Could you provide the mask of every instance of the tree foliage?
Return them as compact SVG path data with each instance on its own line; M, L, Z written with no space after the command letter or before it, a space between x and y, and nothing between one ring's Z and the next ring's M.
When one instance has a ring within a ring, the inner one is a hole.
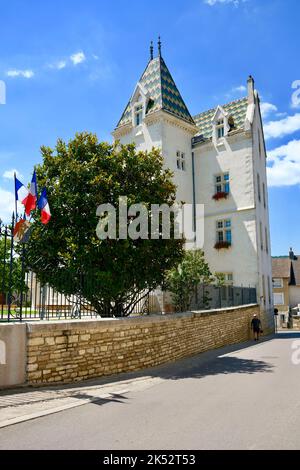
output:
M110 203L117 207L120 196L127 196L129 205L143 202L148 209L153 204L167 204L171 207L175 200L175 188L170 171L163 168L163 159L159 151L154 149L149 152L137 152L134 145L124 146L99 142L95 135L88 133L81 133L68 143L58 139L55 149L41 147L43 163L36 168L39 186L46 186L52 217L48 226L43 226L39 221L36 213L34 228L26 250L26 263L37 275L40 281L67 295L76 294L80 295L95 308L101 316L129 315L141 293L145 293L163 283L166 272L182 259L183 251L183 240L144 240L140 239L112 240L99 240L95 234L98 221L96 214L97 207L101 204Z
M171 293L174 306L177 311L186 311L190 309L191 303L196 289L199 284L211 284L215 279L211 272L208 264L205 260L203 251L199 250L193 251L186 251L182 261L168 272L166 286Z

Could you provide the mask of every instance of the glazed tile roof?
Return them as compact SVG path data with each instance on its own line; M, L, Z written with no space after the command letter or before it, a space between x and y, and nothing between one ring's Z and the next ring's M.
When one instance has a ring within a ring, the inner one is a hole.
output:
M241 99L231 102L222 106L225 112L229 112L229 115L233 117L236 129L243 129L246 116L248 102L248 98L246 97ZM208 139L212 137L212 125L211 121L216 111L217 107L201 113L193 117L193 118L199 130L198 136L203 136L204 139Z
M146 112L147 115L159 110L164 110L181 119L192 124L195 124L182 98L170 73L162 57L157 57L149 62L148 65L139 82L149 94L150 98ZM118 127L131 123L132 109L130 100L117 126Z

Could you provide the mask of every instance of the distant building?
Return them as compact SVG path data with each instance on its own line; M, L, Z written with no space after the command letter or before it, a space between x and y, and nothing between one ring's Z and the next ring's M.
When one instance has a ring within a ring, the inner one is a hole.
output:
M205 228L204 253L212 271L224 274L227 282L231 284L256 287L262 311L268 311L268 320L273 321L272 281L268 200L266 173L266 153L258 92L254 88L254 80L250 75L247 82L248 92L246 97L226 104L217 106L192 117L174 81L161 53L161 44L159 40L158 57L153 57L153 46L150 50L150 59L127 104L113 133L114 138L124 144L135 142L137 150L149 150L153 147L160 148L165 161L165 165L174 172L174 181L177 186L177 201L183 201L190 204L205 204ZM199 104L201 104L201 94L205 94L205 90L199 90Z
M273 290L274 307L278 309L279 316L278 320L279 324L285 326L289 320L289 314L294 315L298 314L300 305L300 256L296 256L291 248L288 256L272 257L272 268Z

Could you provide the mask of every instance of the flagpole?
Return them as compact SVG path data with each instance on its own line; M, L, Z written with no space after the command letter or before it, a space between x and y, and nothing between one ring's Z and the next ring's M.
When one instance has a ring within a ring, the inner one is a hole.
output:
M14 176L15 190L15 209L16 221L18 216L17 211L17 202L16 187L16 172L14 172Z

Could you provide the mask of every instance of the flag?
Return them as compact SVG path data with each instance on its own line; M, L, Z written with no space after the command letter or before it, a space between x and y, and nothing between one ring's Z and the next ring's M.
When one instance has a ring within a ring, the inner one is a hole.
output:
M21 218L16 224L14 228L13 237L15 242L20 243L25 243L27 242L29 238L31 225L29 221L27 221L23 218Z
M25 207L29 193L27 189L24 185L24 184L19 181L16 177L16 174L15 176L15 200L18 201L20 201Z
M36 172L34 171L32 178L32 179L28 196L26 201L25 208L25 212L27 216L30 216L31 211L35 209L36 208L37 196L37 187Z
M38 203L38 207L41 211L41 220L42 224L47 225L51 218L51 214L49 204L48 202L46 188L44 188L39 199Z

